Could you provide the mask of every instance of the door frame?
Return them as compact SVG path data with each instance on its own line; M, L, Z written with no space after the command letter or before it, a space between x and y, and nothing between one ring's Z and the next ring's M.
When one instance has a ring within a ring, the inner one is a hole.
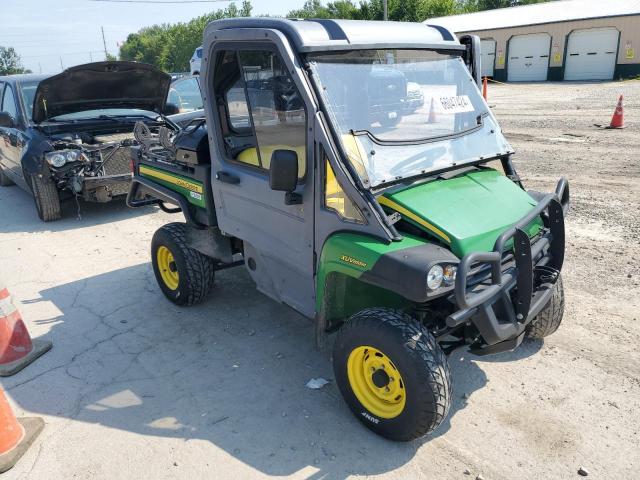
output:
M215 35L205 34L201 74L201 85L205 113L209 126L209 145L212 161L212 185L220 184L216 177L217 168L224 165L252 176L264 177L265 188L269 189L268 170L252 168L229 159L224 144L220 120L213 89L213 79L217 53L224 50L242 51L247 49L272 51L278 54L285 68L295 84L305 108L305 134L306 166L304 179L298 184L303 198L303 204L287 208L303 208L302 213L304 220L304 242L308 242L295 263L293 258L281 259L280 267L284 272L276 272L273 265L269 266L270 259L264 259L267 264L266 274L272 278L258 278L261 273L247 265L249 273L256 281L260 290L276 300L287 304L307 317L313 318L315 313L315 301L314 254L315 250L314 233L315 226L314 213L315 200L314 161L314 114L317 109L314 96L307 82L301 63L290 47L285 36L276 30L259 28L216 30ZM277 274L282 278L289 274L297 276L299 280L292 288L293 281L281 287L273 280ZM245 248L260 257L260 249L241 238L245 244ZM287 215L284 200L284 192L273 192L282 195L282 214ZM215 196L217 209L223 208L220 202L222 192ZM224 212L218 212L218 218L224 218Z

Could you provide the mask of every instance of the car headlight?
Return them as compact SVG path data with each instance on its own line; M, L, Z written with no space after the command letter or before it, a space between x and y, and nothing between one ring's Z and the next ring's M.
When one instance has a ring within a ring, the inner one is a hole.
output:
M427 276L427 287L431 290L436 290L442 285L444 278L444 274L443 267L439 265L435 265L429 269Z
M45 159L50 165L54 167L59 168L63 166L69 162L82 161L84 157L83 153L80 150L60 150L49 152L45 154Z

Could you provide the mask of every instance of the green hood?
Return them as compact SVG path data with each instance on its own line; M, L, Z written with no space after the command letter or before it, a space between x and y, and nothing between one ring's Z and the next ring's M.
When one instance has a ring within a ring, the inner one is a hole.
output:
M452 252L460 258L473 251L491 251L498 236L532 209L537 202L516 184L492 168L474 171L449 179L441 179L385 194L377 199L385 209L397 211L402 217L450 246ZM528 228L529 235L535 235L539 229L540 221L534 221Z

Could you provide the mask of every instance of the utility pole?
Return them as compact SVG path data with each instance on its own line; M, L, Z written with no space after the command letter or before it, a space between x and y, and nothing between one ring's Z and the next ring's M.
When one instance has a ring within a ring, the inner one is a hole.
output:
M39 69L39 73L42 74L42 71L41 62L38 62Z
M62 61L62 57L60 55L60 61L61 69L63 72L64 68L63 63Z
M104 30L103 26L101 26L102 37L103 41L105 57L105 60L109 59L108 58L108 54L105 37Z
M92 51L91 53L91 51L89 52L90 58L90 62L93 63Z
M383 19L384 21L388 21L388 0L383 0Z

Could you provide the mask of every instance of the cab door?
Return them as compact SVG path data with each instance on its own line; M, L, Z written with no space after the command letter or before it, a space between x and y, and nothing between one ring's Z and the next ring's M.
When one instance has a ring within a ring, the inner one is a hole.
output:
M219 229L243 240L246 267L260 290L272 298L285 303L309 317L314 316L314 273L313 216L314 187L312 162L313 149L307 148L312 116L307 113L313 109L308 96L302 94L300 80L291 75L292 69L274 43L264 42L250 44L235 42L212 47L210 66L205 77L209 103L206 107L209 125L215 125L215 140L210 141L212 164L212 186ZM273 151L285 149L295 152L298 159L298 183L295 192L299 203L287 204L284 192L271 190L269 182L269 168Z

